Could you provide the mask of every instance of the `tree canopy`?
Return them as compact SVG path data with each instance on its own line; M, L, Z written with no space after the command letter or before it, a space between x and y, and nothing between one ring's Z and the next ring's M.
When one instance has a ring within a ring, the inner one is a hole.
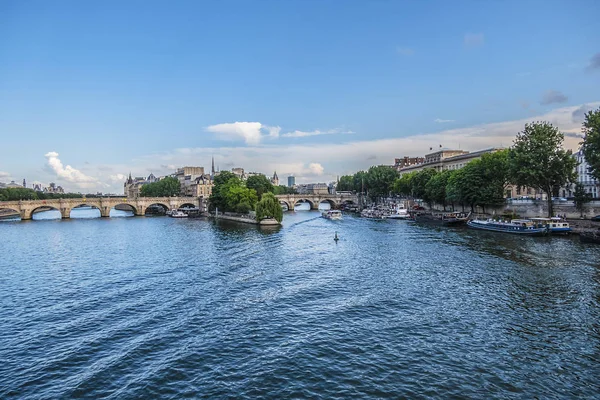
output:
M261 198L263 194L269 192L274 193L274 187L272 183L268 180L266 176L262 175L254 175L249 177L246 181L246 187L250 189L254 189L259 199Z
M576 161L572 156L571 151L562 149L564 136L558 129L548 122L538 122L525 125L524 131L518 133L513 145L510 149L508 161L509 171L512 182L519 186L527 186L542 190L547 193L548 215L553 216L552 194L562 186L575 180L575 171Z
M82 198L84 195L77 193L50 193L34 191L33 189L18 187L20 188L6 188L0 189L0 201L34 200L43 200L67 198Z
M595 179L600 180L600 107L596 110L587 112L583 124L584 139L582 143L582 149L585 159L589 166L589 171Z
M254 210L258 197L255 190L246 187L242 181L233 174L227 171L223 171L213 180L214 186L209 201L211 210L217 209L224 212L230 212L247 213Z
M140 196L145 197L163 197L178 196L180 193L180 184L177 178L171 177L167 177L159 181L143 185L140 190Z
M580 211L580 215L583 215L584 207L585 209L585 204L591 202L592 198L591 194L587 193L582 183L577 182L575 187L574 196L574 200L575 208Z
M258 221L267 218L273 218L279 222L281 222L283 218L283 211L281 206L279 202L275 197L273 193L268 192L263 195L261 199L256 205L256 217Z

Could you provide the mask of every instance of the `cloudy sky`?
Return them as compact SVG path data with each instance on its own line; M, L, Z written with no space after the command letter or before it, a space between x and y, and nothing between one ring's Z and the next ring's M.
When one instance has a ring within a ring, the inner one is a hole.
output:
M0 1L0 181L55 182L72 191L122 192L122 181L128 173L139 176L168 174L180 165L209 166L212 155L221 170L236 167L272 174L275 169L281 178L293 173L299 182L328 182L341 175L376 164L392 164L395 156L422 155L438 145L469 150L508 145L527 121L549 120L566 133L566 147L576 150L584 111L600 106L600 39L597 29L598 1L459 2L341 1L293 1L158 2Z

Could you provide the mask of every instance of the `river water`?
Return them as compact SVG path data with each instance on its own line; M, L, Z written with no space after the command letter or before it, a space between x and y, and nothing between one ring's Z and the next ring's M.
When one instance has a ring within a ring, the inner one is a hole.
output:
M432 228L399 221L373 221L347 216L341 221L322 220L317 212L286 213L283 228L267 229L225 222L147 217L15 222L0 223L0 399L105 398L109 399L194 398L312 398L333 399L366 398L598 398L600 391L600 246L582 245L574 238L523 238L463 229ZM333 242L336 230L341 240Z

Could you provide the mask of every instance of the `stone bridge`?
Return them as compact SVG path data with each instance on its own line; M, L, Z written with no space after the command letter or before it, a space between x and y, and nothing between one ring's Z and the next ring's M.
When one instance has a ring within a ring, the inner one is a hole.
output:
M47 209L49 208L59 210L63 219L70 218L70 213L73 208L84 205L94 207L99 209L102 217L109 217L110 210L116 206L121 205L127 205L132 207L133 211L136 216L143 216L149 206L157 204L164 206L167 210L176 209L188 205L202 209L204 205L202 198L190 197L142 197L133 199L113 197L101 197L95 198L56 199L40 200L0 201L0 209L6 209L13 210L19 213L22 220L31 220L33 213L40 209Z
M328 202L331 206L332 210L338 208L343 204L347 203L359 205L359 200L358 195L354 194L288 194L284 195L278 195L276 196L280 203L286 205L289 211L293 211L295 207L298 203L305 202L309 203L311 210L315 210L318 209L319 204L323 202Z

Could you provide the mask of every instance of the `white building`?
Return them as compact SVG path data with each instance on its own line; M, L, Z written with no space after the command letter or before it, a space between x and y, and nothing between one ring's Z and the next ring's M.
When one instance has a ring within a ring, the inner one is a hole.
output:
M598 198L600 195L600 189L599 191L600 182L592 176L589 170L589 165L586 161L581 149L576 153L574 155L578 163L576 167L578 176L577 178L577 182L582 184L586 192L590 194L594 198Z

